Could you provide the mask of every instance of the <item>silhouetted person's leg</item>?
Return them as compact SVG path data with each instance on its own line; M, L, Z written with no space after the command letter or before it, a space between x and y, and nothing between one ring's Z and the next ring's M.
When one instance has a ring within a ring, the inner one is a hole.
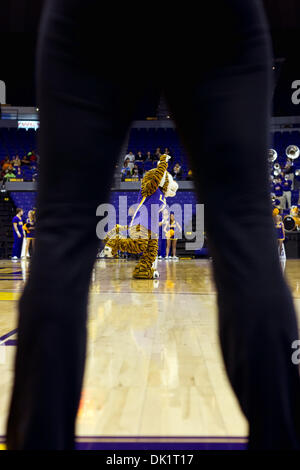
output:
M74 424L79 402L84 368L86 341L86 315L88 291L91 273L99 241L96 236L96 209L99 204L107 201L114 165L129 124L138 87L131 88L122 77L111 76L104 67L98 74L99 61L94 56L94 43L89 44L89 24L79 8L82 2L71 0L49 2L42 21L38 57L38 100L41 124L39 135L40 171L37 214L37 236L29 280L20 301L20 311L14 388L8 423L7 445L9 449L71 449L74 445ZM89 15L93 16L93 7L97 2L84 2L85 7L90 3ZM85 33L78 33L81 27Z
M226 0L223 13L215 12L222 20L213 29L217 45L213 56L202 58L205 66L200 74L193 65L180 83L180 93L178 82L172 83L172 77L165 85L167 98L191 159L195 181L205 209L206 228L213 261L214 275L218 293L219 327L222 350L228 376L241 406L250 424L250 449L300 448L300 387L298 367L292 363L292 343L298 337L295 313L291 296L281 272L272 219L267 174L267 150L269 143L269 123L272 62L268 35L258 2L248 1ZM230 21L236 13L237 22Z

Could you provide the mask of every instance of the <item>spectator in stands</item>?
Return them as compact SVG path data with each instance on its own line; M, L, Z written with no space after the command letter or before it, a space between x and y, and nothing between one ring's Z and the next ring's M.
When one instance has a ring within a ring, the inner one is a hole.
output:
M138 151L136 156L135 159L137 161L143 161L145 160L145 156L143 155L141 151Z
M275 208L278 208L278 214L279 212L280 204L280 200L277 198L276 197L274 193L271 193L271 201L273 212Z
M16 216L12 219L13 229L13 234L14 240L12 254L12 260L16 260L20 258L21 254L22 244L24 235L23 226L22 215L23 217L23 209L21 208L17 208L16 212Z
M164 154L169 155L170 155L170 149L169 148L165 148L164 153Z
M139 168L135 165L133 169L132 168L131 177L138 180L139 180Z
M153 156L149 150L146 154L146 160L153 160Z
M291 205L291 194L292 182L289 178L289 175L285 175L285 178L282 184L283 190L283 209L288 208L286 209L290 209Z
M10 161L8 154L1 163L2 163L2 169L4 172L8 169L12 169L12 165Z
M174 180L181 180L183 174L182 169L179 163L176 163L173 168L171 172L172 175Z
M0 166L2 169L3 164L7 161L7 156L4 157L6 158L3 158L0 162ZM9 158L8 159L9 161Z
M161 152L161 149L159 148L157 148L153 156L153 160L160 160L161 154L162 156Z
M130 162L134 162L135 160L135 156L132 151L128 151L130 152L125 156L124 161L126 161L126 159L129 159Z
M37 163L37 157L34 150L33 150L27 154L29 158L31 163L34 164L36 161Z
M280 201L280 208L283 208L283 188L281 182L281 178L278 177L274 182L273 188L273 192L278 200Z
M16 176L12 169L11 168L7 168L6 170L3 178L4 182L10 181L11 178L15 178Z
M189 181L193 180L193 177L192 170L189 170L187 175L186 179Z
M284 168L283 169L283 173L288 176L288 179L292 181L291 189L293 190L294 188L294 183L295 169L293 161L289 158L288 158Z
M24 173L21 167L18 166L15 170L16 174L15 172L15 177L19 179L22 179L24 177Z
M128 158L124 161L124 165L122 169L121 170L121 181L124 181L127 176L128 178L131 174L131 168L129 166L130 162L131 163L129 159Z
M21 161L19 157L19 155L15 155L12 160L11 162L13 166L13 167L17 168L15 167L20 167L21 165Z
M131 152L129 152L126 156L124 160L124 162L126 161L128 162L127 165L130 170L130 172L133 168L135 159L135 155Z
M21 161L22 165L30 165L30 157L29 159L28 155L24 155Z

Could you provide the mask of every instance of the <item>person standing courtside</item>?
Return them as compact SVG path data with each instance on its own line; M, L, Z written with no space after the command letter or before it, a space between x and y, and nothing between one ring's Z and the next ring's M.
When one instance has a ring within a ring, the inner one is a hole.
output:
M292 186L292 182L288 175L285 175L284 179L282 183L283 193L283 209L290 209L291 205L291 198L292 194L291 192Z
M166 255L166 241L167 239L166 234L167 228L169 221L169 213L168 209L164 208L162 212L162 219L159 223L159 244L158 255L158 259L163 259Z
M23 239L24 235L23 226L23 222L22 218L23 214L23 209L19 208L16 209L16 214L13 218L12 220L13 228L13 234L14 240L12 252L12 260L16 260L20 258L21 254Z
M31 245L31 249L33 252L35 241L35 215L34 210L30 210L29 212L28 210L28 217L25 224L24 225L24 230L26 234L26 243L24 256L25 258L29 257L29 250Z
M37 61L38 104L40 109L39 149L40 159L36 236L36 244L29 277L19 304L18 342L13 389L7 427L7 449L74 449L75 421L80 398L85 361L87 305L90 278L99 243L96 234L96 207L107 200L114 169L141 98L153 87L163 92L189 158L200 202L205 204L206 226L217 292L220 342L227 374L242 410L249 422L249 449L300 449L300 387L298 365L291 361L293 342L298 339L297 323L292 298L280 268L274 224L272 220L267 171L267 150L269 146L269 119L271 107L271 77L273 62L268 29L260 0L218 0L199 3L201 15L188 6L172 5L172 30L163 28L154 35L138 37L127 32L127 23L139 10L127 3L116 6L93 0L48 0L41 21ZM161 24L170 24L170 9L152 2L145 16L141 9L144 29L151 29L159 16ZM124 74L124 70L133 70L146 71L153 67L162 72L154 74ZM82 156L87 153L88 145L89 165L82 165ZM54 164L53 155L59 160L60 172ZM105 164L105 177L98 183Z

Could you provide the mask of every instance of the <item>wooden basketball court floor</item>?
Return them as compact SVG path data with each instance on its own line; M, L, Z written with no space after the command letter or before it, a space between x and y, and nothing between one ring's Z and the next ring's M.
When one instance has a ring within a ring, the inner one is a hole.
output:
M185 443L194 443L197 448L245 448L247 440L247 423L243 416L227 379L220 352L217 331L216 293L211 274L211 262L206 260L159 261L160 280L131 280L134 261L101 259L95 262L90 291L88 330L88 346L85 376L76 429L78 448L86 449L107 448L155 448L158 444L166 448L184 448ZM0 443L5 441L5 425L13 375L13 361L17 340L17 302L28 276L29 261L15 262L1 260L0 266ZM285 274L292 290L299 322L300 312L300 260L287 260Z

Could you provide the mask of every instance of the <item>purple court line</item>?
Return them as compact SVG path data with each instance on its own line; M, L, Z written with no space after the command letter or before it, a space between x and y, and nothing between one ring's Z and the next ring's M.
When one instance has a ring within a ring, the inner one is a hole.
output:
M2 274L6 276L21 275L22 275L22 270L20 271L15 271L7 273L0 273L0 275ZM1 280L2 280L1 276L0 279Z
M11 331L0 337L0 342L1 342L13 335L19 330L17 329L15 329Z
M76 449L79 450L241 450L247 450L247 438L243 437L217 436L142 436L77 436L76 443ZM136 442L127 442L117 441L118 437L120 439L136 439ZM155 442L153 439L168 439L168 442ZM172 439L182 439L183 442L172 442ZM199 439L199 442L189 442L193 439ZM112 439L112 441L103 442L104 439ZM142 439L151 439L148 441L142 441ZM83 443L82 439L87 439Z
M8 340L4 342L4 346L17 346L17 340L15 339L10 339L12 340Z
M196 438L206 440L211 439L215 442L188 442L188 440L193 438L190 436L184 436L180 438L187 440L184 442L165 442L102 442L92 440L94 439L106 439L110 437L116 439L116 436L89 436L87 442L76 442L76 449L79 450L247 450L247 442L238 442L238 441L246 439L243 437L215 437L211 436L207 437L203 436L197 436ZM159 439L166 438L171 439L175 436L158 436ZM5 436L0 436L0 443L5 443ZM142 439L142 436L130 436L131 438L138 439ZM237 442L226 442L228 440L235 439ZM217 442L215 441L222 438L223 442ZM82 439L84 436L77 436L77 439ZM149 438L149 436L145 436L144 438ZM152 439L155 436L151 436Z

